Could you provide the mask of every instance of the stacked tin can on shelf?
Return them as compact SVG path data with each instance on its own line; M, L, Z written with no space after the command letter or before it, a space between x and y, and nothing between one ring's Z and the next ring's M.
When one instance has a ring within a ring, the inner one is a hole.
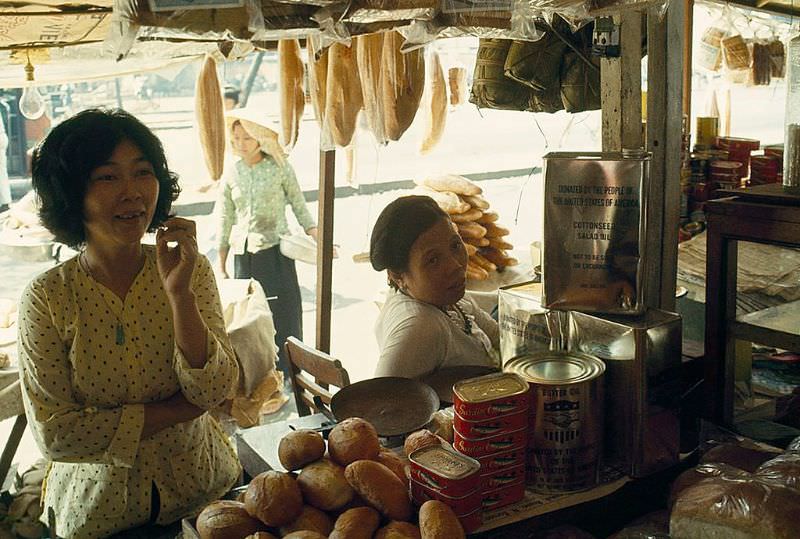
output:
M435 445L426 447L413 452L409 455L410 469L410 496L415 503L420 505L431 499L442 501L450 507L459 519L465 532L469 533L479 528L482 523L483 498L482 479L480 474L481 466L477 460L444 446Z
M484 509L494 509L520 500L524 497L526 470L526 453L529 436L529 387L524 379L513 373L499 373L463 380L454 385L454 449L480 462L480 487Z

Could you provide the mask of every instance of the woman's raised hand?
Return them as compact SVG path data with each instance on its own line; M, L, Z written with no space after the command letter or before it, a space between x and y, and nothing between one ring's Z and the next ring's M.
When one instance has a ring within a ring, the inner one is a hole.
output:
M194 221L177 217L173 217L164 222L156 234L158 270L166 292L170 299L179 299L190 292L191 279L198 252L196 236L196 225ZM174 246L170 246L171 241L177 244Z

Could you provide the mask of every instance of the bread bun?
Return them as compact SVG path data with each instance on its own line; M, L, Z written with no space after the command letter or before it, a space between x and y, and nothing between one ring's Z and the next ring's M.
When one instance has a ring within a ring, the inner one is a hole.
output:
M414 451L433 445L441 444L443 440L426 429L422 429L411 434L407 437L404 443L404 452L407 458Z
M407 459L400 456L392 450L384 448L382 448L375 460L388 468L405 484L407 484L409 480L408 468L409 464Z
M708 450L700 459L700 463L724 463L746 471L752 473L763 463L779 454L779 453L765 450L746 447L732 443L723 443Z
M296 531L284 536L283 535L283 539L327 539L326 535L322 535L314 531L304 530L300 531Z
M219 500L210 503L199 515L196 522L196 528L201 539L238 539L265 529L262 522L248 514L243 503L231 500Z
M319 433L309 430L299 430L291 432L282 438L279 444L278 451L278 456L282 466L289 471L299 470L306 465L322 458L325 452L325 442L323 438Z
M303 498L299 487L295 479L288 474L271 470L260 474L253 478L246 492L245 499L245 505L247 512L269 526L277 527L287 524L295 519L301 513L303 506Z
M333 523L330 517L322 511L309 505L303 507L299 516L288 524L280 528L281 537L293 532L304 530L315 531L327 537L333 528Z
M277 537L270 533L268 532L260 531L253 534L249 535L244 539L278 539Z
M391 470L382 464L369 460L359 460L347 466L345 470L345 476L348 482L363 499L382 514L390 519L406 521L410 519L412 510L406 486Z
M334 529L329 535L329 539L371 539L380 522L380 515L376 510L370 507L357 507L348 510L341 514L335 522Z
M706 464L701 464L694 468L685 471L678 476L673 483L670 490L668 505L670 508L683 491L705 479L713 477L724 477L730 479L746 479L750 477L749 473L724 463L710 463Z
M297 482L305 500L308 504L325 511L332 511L342 508L355 496L353 489L345 478L344 468L328 459L323 458L304 467L299 474Z
M443 502L436 500L428 500L420 506L419 517L419 524L422 539L465 539L465 534L460 522L451 508Z
M361 459L374 459L380 450L380 444L376 430L370 423L360 418L349 418L336 425L330 432L328 438L328 448L331 459L344 466Z
M800 453L796 452L788 452L763 463L755 472L754 477L795 489L800 495Z
M420 529L415 525L408 522L393 521L382 528L375 534L374 539L420 539L421 537Z

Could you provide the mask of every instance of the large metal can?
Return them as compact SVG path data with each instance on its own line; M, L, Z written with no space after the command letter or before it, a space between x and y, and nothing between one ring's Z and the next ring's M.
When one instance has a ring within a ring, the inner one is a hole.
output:
M547 493L579 491L594 487L598 483L603 437L603 375L606 367L601 360L591 355L574 352L551 351L518 357L506 364L505 370L519 375L529 383L531 396L530 403L530 440L528 466L529 481L534 490Z

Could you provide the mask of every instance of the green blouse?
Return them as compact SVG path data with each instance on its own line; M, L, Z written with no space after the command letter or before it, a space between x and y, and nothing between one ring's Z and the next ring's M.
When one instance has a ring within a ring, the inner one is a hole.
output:
M313 218L308 210L294 171L288 163L284 166L279 165L271 156L265 156L261 161L251 166L240 160L236 162L234 170L224 176L219 203L219 249L229 248L236 254L243 254L246 246L248 252L255 252L275 246L279 243L281 235L289 232L285 209L288 202L301 227L305 230L316 226Z

